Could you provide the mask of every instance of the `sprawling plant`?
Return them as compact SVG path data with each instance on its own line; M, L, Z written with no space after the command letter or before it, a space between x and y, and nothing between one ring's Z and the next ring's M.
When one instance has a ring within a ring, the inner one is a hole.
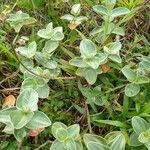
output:
M61 42L66 38L63 32L63 26L54 27L55 23L50 22L43 28L38 31L35 38L32 38L22 35L21 29L36 22L36 20L27 14L20 11L10 15L7 21L17 34L12 43L12 47L16 57L20 63L19 69L23 74L23 81L21 85L20 93L17 98L16 104L5 106L0 112L0 123L5 124L4 132L8 134L13 134L18 142L22 142L23 138L28 135L33 136L32 131L37 130L36 131L40 132L52 124L51 130L52 135L55 139L50 146L50 150L124 150L129 147L145 146L150 150L150 127L149 122L138 116L149 117L150 111L148 107L150 104L143 106L142 99L136 98L136 94L145 95L139 92L143 90L143 85L147 85L150 81L149 77L150 73L150 57L142 54L134 55L135 59L124 61L126 58L126 48L121 37L125 35L125 29L121 26L126 18L131 12L128 8L122 7L116 7L116 0L104 0L101 5L95 5L93 8L93 15L97 14L102 17L103 23L99 24L101 19L94 18L95 23L97 20L99 25L92 30L88 35L77 29L82 23L89 18L82 16L81 8L81 4L77 4L73 5L70 13L63 16L60 18L69 21L69 37L71 34L75 35L79 33L79 38L76 43L79 47L72 46L71 44L74 43L74 36L70 41L70 45L65 44L68 42ZM61 74L74 75L73 79L78 78L78 88L86 100L83 104L85 106L85 110L72 102L75 107L83 116L83 123L87 119L87 128L80 134L80 128L79 124L75 124L68 126L60 122L51 123L51 121L47 115L38 109L38 103L39 99L45 99L49 98L50 92L49 81L64 78L59 76ZM103 135L104 125L116 126L116 130L111 132L102 137L101 135L96 135L93 133L92 122L95 126L93 127L99 126L98 130L102 130L101 132ZM70 57L67 61L62 58L55 57L55 53L58 50L64 50ZM136 108L129 109L129 99L133 100L133 104L135 102ZM105 109L109 112L108 118L110 119L105 120ZM95 114L90 115L88 105L90 105L91 109ZM66 48L75 48L75 54ZM119 93L115 92L114 91L119 89L123 90ZM121 99L122 106L117 102ZM111 77L115 78L112 84ZM128 133L132 132L133 131L129 138ZM68 0L63 0L63 2L68 2ZM117 75L113 73L117 71ZM88 129L90 133L87 133ZM109 93L114 92L114 94Z

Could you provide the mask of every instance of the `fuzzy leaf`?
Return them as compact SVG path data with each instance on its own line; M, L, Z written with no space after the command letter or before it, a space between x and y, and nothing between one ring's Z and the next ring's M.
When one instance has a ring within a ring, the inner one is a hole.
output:
M12 122L15 129L20 129L26 125L32 118L34 114L33 112L24 112L20 110L16 110L14 111L10 114L11 122Z
M33 116L31 120L30 119L30 123L29 121L27 125L26 123L26 127L30 129L39 128L43 128L47 127L51 125L51 123L50 119L46 116L47 115L40 111L35 111Z
M80 130L80 126L78 124L74 124L74 125L69 126L67 129L69 137L74 138L72 139L76 139L79 135Z
M30 88L26 89L24 89L20 94L17 99L17 103L16 104L17 108L22 110L25 111L36 111L38 108L38 104L37 106L38 100L38 93L34 90Z
M29 59L33 58L34 54L35 55L37 47L36 42L35 41L31 43L27 46L29 47L22 47L16 48L16 51L21 55L27 58L31 58Z
M138 116L134 116L132 119L132 126L134 130L138 135L147 130L150 128L150 126L148 122L142 118Z
M109 13L106 7L102 5L95 5L93 8L94 11L99 14L108 16L109 14Z
M91 68L86 68L84 71L84 76L88 83L90 84L94 84L96 82L97 76L96 70L95 70Z
M140 86L136 84L127 84L125 88L125 93L128 97L132 97L137 95L140 91Z
M59 42L58 41L54 41L48 40L45 44L45 45L42 51L48 53L49 54L53 52L55 50L56 50L59 45Z
M97 50L95 45L92 41L88 39L83 39L85 40L82 40L80 44L80 48L81 56L84 58L90 58L96 55L97 54Z
M75 15L79 15L81 11L81 4L77 4L73 5L71 10L71 14Z
M129 14L130 12L130 10L124 7L118 7L114 9L113 10L111 16L112 17L114 18L119 16Z

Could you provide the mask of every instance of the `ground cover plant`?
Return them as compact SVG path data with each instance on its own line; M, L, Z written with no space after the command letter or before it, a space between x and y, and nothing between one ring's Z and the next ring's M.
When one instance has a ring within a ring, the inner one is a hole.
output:
M36 150L101 150L150 150L150 65L149 32L149 1L139 0L82 0L10 0L4 1L2 0L0 8L0 94L0 149L17 150L15 149Z

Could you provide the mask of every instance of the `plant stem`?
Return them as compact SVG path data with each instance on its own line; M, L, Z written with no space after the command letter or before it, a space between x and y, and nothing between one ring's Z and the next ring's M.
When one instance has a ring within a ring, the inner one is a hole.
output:
M19 35L19 33L17 33L12 43L12 45L15 45L17 39Z
M52 143L52 141L48 141L50 140L47 141L43 144L34 150L39 150L49 143Z
M18 146L17 150L20 150L22 145L22 141L21 141Z
M86 101L85 103L85 106L87 119L88 127L90 133L92 133L92 130L90 116L88 106Z

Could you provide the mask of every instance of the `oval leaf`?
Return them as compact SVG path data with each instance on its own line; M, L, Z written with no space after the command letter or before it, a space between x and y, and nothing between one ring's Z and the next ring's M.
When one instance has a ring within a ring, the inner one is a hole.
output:
M30 129L39 128L43 128L47 127L51 125L51 121L50 120L46 115L45 113L44 115L44 113L40 111L36 111L35 113L34 111L34 114L32 118L33 119L29 121L31 122L27 122L29 123L25 126Z
M38 93L34 90L30 88L23 90L19 96L18 96L16 105L18 109L20 109L26 111L36 111L38 108L38 104L37 106L38 100Z

